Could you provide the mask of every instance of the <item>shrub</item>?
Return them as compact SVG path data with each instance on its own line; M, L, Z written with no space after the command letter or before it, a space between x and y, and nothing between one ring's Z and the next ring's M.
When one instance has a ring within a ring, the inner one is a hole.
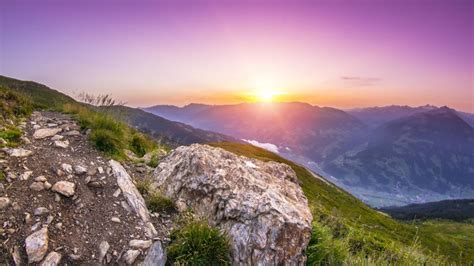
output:
M109 155L121 156L123 148L122 143L120 137L115 134L111 131L102 129L97 129L92 131L90 138L93 143L97 149Z
M156 153L154 153L150 159L150 161L146 164L150 167L155 168L158 166L159 162L159 155Z
M21 132L18 128L14 127L9 127L11 128L7 128L0 131L0 138L6 140L9 146L14 146L18 144L20 142L21 138Z
M138 191L139 191L141 195L145 197L148 196L149 191L151 183L151 180L147 178L144 178L136 180L136 187Z
M175 203L169 198L162 195L158 192L154 192L152 193L147 195L146 198L147 205L148 209L152 211L153 212L170 212L176 209Z
M193 220L179 229L173 230L171 233L171 242L167 249L168 258L171 264L198 265L230 265L230 250L228 237L216 228L210 227L207 223L194 221Z
M134 134L133 135L130 144L130 148L134 153L140 157L144 156L145 155L147 151L152 149L152 145L151 144L143 135L136 133Z

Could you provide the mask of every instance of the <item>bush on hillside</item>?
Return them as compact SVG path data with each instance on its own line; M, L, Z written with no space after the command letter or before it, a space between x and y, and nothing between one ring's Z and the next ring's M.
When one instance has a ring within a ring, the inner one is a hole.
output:
M167 253L168 259L171 264L184 265L230 265L230 249L228 237L217 229L208 225L207 223L195 221L191 221L184 225L182 228L171 231L171 242L167 249Z

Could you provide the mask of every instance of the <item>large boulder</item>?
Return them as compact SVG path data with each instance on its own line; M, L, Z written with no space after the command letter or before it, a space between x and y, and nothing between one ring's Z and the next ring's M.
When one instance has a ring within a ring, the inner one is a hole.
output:
M207 220L212 224L227 232L231 239L231 253L234 265L303 265L306 260L304 253L311 235L311 226L312 216L308 206L307 200L300 187L295 173L288 165L274 162L265 162L236 155L219 148L195 144L195 145L179 147L168 156L163 159L154 172L154 187L173 200L178 204L192 209L195 214Z

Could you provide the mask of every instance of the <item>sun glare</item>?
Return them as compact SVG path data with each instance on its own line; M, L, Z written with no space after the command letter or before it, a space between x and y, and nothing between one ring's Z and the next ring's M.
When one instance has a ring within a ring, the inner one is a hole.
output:
M258 95L259 100L265 102L271 102L274 98L276 94L276 92L269 90L263 90L259 92Z

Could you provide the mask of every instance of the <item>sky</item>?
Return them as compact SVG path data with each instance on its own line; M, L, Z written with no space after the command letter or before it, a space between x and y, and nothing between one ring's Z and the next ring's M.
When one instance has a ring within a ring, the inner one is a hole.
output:
M76 95L82 92L97 94L108 93L132 106L148 106L156 104L184 105L192 102L222 104L264 100L283 101L300 101L322 106L345 108L397 104L418 106L426 104L445 105L464 111L474 112L473 23L474 1L465 0L305 1L197 1L160 1L86 0L82 1L36 0L1 0L0 5L0 74L24 80L36 81L71 95Z

